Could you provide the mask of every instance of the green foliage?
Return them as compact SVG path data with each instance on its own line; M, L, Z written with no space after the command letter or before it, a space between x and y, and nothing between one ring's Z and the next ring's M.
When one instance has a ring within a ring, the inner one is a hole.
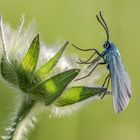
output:
M94 96L99 95L104 92L105 92L106 89L105 88L97 87L91 87L77 86L78 87L73 87L69 88L66 90L64 92L60 98L58 98L57 103L56 101L55 105L60 107L62 106L66 106L76 103L80 102Z
M73 70L69 70L62 73L60 73L41 83L29 90L29 92L34 93L37 97L41 97L44 101L45 100L46 105L48 105L54 101L59 95L60 97L60 95L69 83L76 77L79 72L79 70L77 69L71 69Z
M33 85L32 80L33 74L35 70L37 64L39 53L40 48L39 47L39 33L33 40L27 53L21 62L21 63L17 69L17 73L19 85L22 90L27 91L27 89L31 88Z
M30 76L33 74L37 64L39 53L39 48L40 50L39 45L39 33L33 40L27 53L23 59L20 65L19 70L20 71Z
M62 54L67 46L69 42L67 41L60 50L61 51L58 51L56 55L45 64L36 72L35 71L34 79L35 79L39 82L47 79L48 75L52 72L52 70L55 66L59 60Z
M39 101L43 101L46 105L49 105L59 97L63 92L69 83L76 77L80 70L78 69L73 69L65 71L54 76L48 79L47 78L48 76L52 71L54 67L57 63L65 49L68 44L68 42L66 42L57 54L47 63L43 66L36 72L35 71L37 65L39 54L40 47L39 44L39 35L37 35L33 40L26 54L21 62L21 63L16 66L14 62L16 61L9 62L4 53L1 62L1 75L9 82L13 84L19 85L19 87L23 92L24 93L22 97L23 99L19 109L10 127L10 129L8 129L6 139L8 140L12 140L16 132L18 127L22 121L28 114L31 110L33 105Z
M13 84L16 84L17 86L18 81L15 70L14 71L14 66L10 63L8 61L5 55L3 54L1 61L1 66L0 64L1 71L1 75L2 75L4 79Z

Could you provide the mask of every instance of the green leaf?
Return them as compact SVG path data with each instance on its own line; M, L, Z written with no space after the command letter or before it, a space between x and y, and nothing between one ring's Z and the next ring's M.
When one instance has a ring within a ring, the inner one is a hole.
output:
M100 87L91 87L77 86L78 87L73 87L68 89L64 91L62 95L60 96L55 104L57 105L55 106L65 106L80 102L96 95L98 95L104 92L107 89Z
M58 96L60 96L63 91L67 86L77 75L80 71L79 69L73 69L66 71L58 74L47 80L41 83L29 90L27 91L31 93L35 96L43 100L45 100L46 105L48 105L54 101Z
M59 60L61 56L69 42L67 41L63 46L52 59L51 59L45 64L35 73L34 78L35 79L38 81L42 81L46 80L48 76L52 71L52 70Z
M1 71L1 75L9 82L13 84L17 84L18 83L17 80L18 82L17 78L14 67L11 63L9 63L5 55L3 55L1 61L1 66L0 64Z
M39 53L39 33L33 40L28 51L22 61L20 67L20 69L29 75L33 74L34 71L36 67L38 59Z
M39 49L39 33L33 40L28 51L22 61L20 65L17 69L18 82L21 89L25 91L28 91L26 90L33 86L33 84L32 77L36 67L38 59L40 47Z

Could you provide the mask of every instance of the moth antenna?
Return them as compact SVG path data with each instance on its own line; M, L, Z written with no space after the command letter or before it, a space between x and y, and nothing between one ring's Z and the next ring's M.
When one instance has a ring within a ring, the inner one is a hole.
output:
M100 18L99 17L97 14L96 17L99 23L101 24L101 26L104 28L105 31L107 36L107 41L109 41L109 30L108 30L108 27L101 13L101 11L99 12ZM101 18L101 19L100 19Z
M100 14L100 18L101 18L106 28L107 40L108 42L109 40L109 30L107 24L102 15L101 11L98 13Z

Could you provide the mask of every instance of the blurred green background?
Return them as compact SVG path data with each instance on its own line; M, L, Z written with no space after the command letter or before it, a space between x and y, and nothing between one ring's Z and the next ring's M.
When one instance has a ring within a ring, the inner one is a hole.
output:
M101 10L107 21L111 34L111 39L118 47L121 53L123 61L131 78L132 84L133 97L128 107L125 112L119 114L115 114L112 104L112 98L108 97L103 100L94 102L73 115L69 117L58 119L54 118L50 119L47 113L42 116L35 130L30 135L30 140L140 140L140 93L139 95L140 87L139 83L140 59L140 16L139 18L140 10L140 1L138 0L74 0L0 0L0 12L3 16L5 21L10 23L14 28L18 25L21 14L25 13L26 19L26 24L35 19L37 23L38 31L40 32L44 42L51 44L55 43L58 39L65 40L69 40L77 44L82 48L91 48L93 47L101 51L103 50L102 45L104 42L106 36L102 28L96 20L95 15ZM16 94L7 87L1 80L0 85L0 134L1 134L10 115L14 108ZM70 50L71 54L75 53L81 56L79 52Z

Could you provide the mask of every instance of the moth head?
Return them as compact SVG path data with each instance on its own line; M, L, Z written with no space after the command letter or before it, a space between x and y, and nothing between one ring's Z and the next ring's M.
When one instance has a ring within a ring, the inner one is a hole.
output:
M103 46L105 49L109 48L110 46L110 42L108 41L106 41Z

